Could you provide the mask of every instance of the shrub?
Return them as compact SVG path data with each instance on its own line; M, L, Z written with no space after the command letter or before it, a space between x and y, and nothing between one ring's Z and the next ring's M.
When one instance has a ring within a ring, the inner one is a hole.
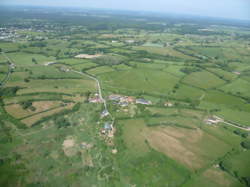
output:
M246 149L250 149L250 140L246 140L241 143L242 147L244 147Z

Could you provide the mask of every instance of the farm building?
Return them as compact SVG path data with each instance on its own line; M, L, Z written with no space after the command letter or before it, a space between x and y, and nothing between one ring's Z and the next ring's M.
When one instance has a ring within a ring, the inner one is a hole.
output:
M166 102L165 101L164 106L168 107L172 107L174 104L170 102Z
M122 107L124 107L128 106L128 102L119 102L119 105Z
M56 62L47 62L43 65L47 66L58 63Z
M216 116L214 116L207 118L205 121L205 123L211 125L216 124L223 121L224 120Z
M101 114L101 118L108 116L109 114L108 110L104 109L106 110L103 110Z
M108 99L114 101L120 101L120 100L122 96L121 95L113 94L109 96Z
M141 99L136 99L136 104L142 104L146 105L150 105L153 103L150 101L148 101L144 99L140 98Z
M113 129L112 124L108 122L105 122L104 125L104 129L107 131L109 131Z
M103 102L102 99L101 99L98 97L92 97L91 99L90 97L88 101L91 103L102 103Z

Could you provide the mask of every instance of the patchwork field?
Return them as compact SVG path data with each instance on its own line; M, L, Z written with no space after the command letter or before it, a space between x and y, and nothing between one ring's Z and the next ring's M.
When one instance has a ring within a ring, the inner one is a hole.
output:
M250 31L246 22L228 21L212 19L171 17L144 13L131 15L126 10L120 14L114 11L90 10L74 10L26 7L22 12L15 7L4 9L0 7L0 175L0 186L32 186L141 187L250 187L250 130L250 55L249 41Z
M203 71L202 72L198 72L192 73L191 74L186 76L182 81L184 83L192 86L197 87L204 89L214 88L222 85L226 82L224 81L213 74L209 72Z

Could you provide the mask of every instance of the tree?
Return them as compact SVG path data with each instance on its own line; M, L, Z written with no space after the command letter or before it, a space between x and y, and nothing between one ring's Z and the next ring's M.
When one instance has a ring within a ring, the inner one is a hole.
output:
M27 109L32 106L32 102L30 101L25 101L20 103L23 109Z
M250 140L246 140L241 143L242 147L246 149L250 149Z
M32 62L36 64L37 64L37 62L35 58L32 58Z

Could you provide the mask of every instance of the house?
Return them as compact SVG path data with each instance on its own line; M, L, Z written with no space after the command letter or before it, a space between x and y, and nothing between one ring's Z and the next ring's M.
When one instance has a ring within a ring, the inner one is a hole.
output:
M124 107L128 106L128 102L119 102L119 105L122 107Z
M136 99L136 104L142 104L146 105L150 105L153 103L150 101L148 101L144 99L140 98L141 99Z
M117 94L113 94L109 96L108 99L114 101L120 101L120 100L122 96Z
M56 62L47 62L43 65L47 66L58 63Z
M126 43L131 43L129 44L136 42L133 40L126 40Z
M224 120L216 116L211 116L213 117L208 117L210 118L205 119L205 123L209 125L211 125L219 123L223 121Z
M128 104L129 103L133 103L135 101L134 97L128 96L127 99Z
M120 102L134 103L132 102L134 102L134 98L130 96L123 96L120 98Z
M105 122L104 125L104 129L107 131L109 131L113 129L112 124L108 122Z
M173 105L174 104L170 102L166 102L165 101L164 106L168 107L172 107Z
M101 114L101 118L108 116L109 114L108 110L104 109L106 110L103 110Z
M69 69L64 67L60 67L60 71L65 72L69 72Z
M98 97L92 97L91 99L90 97L88 101L91 103L102 103L103 102L102 99L101 99Z

